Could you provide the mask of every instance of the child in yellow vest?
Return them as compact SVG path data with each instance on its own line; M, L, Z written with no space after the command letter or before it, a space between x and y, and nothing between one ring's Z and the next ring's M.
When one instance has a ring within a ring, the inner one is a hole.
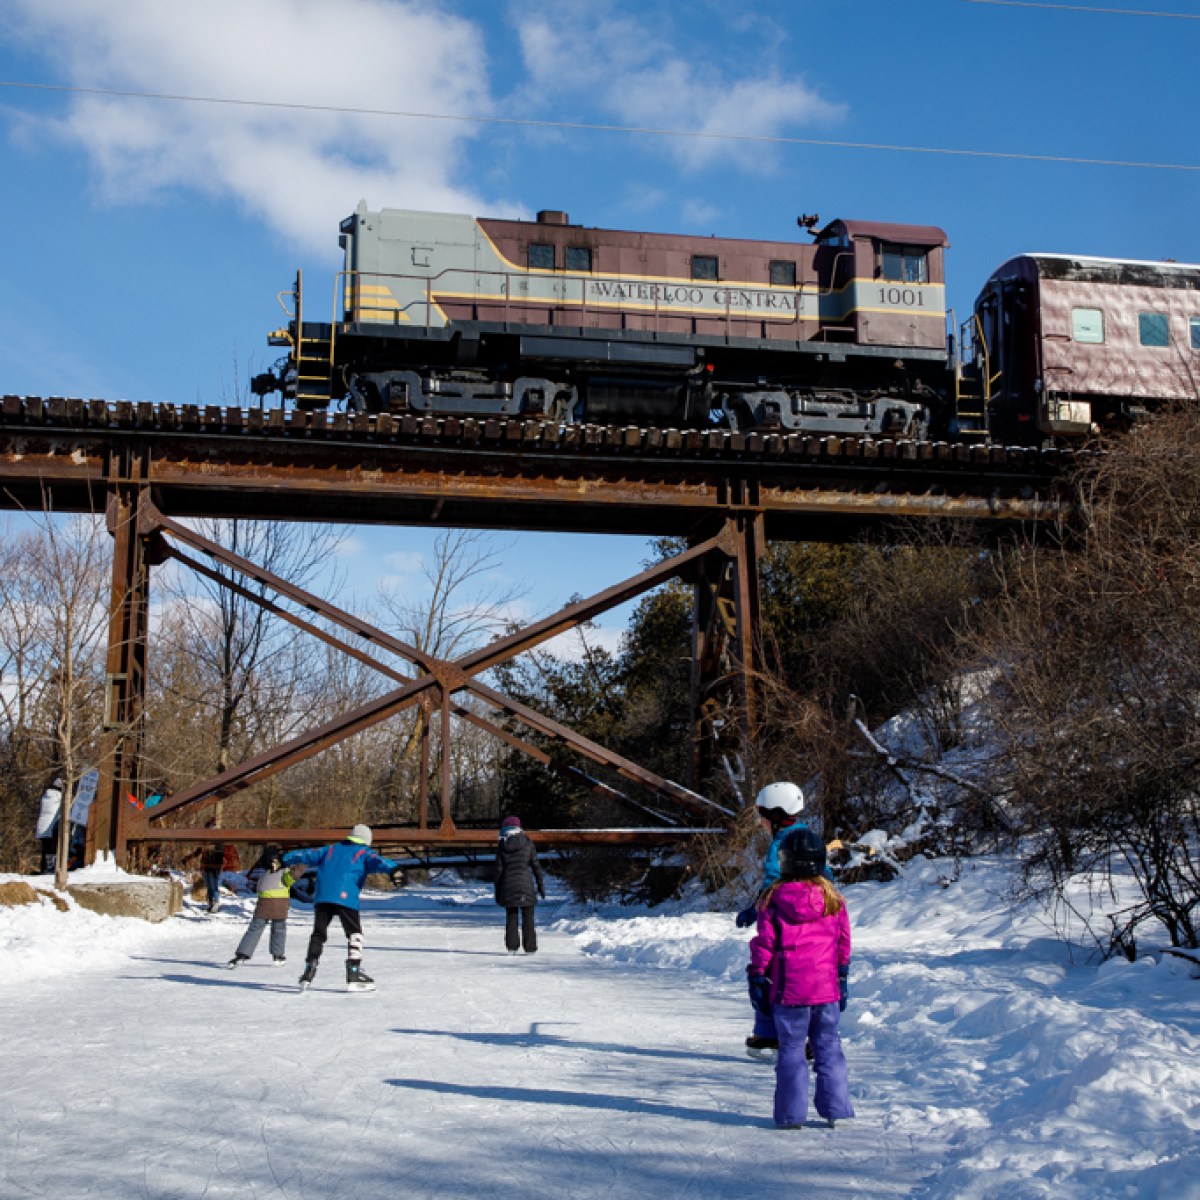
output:
M289 909L290 888L295 879L304 872L304 868L283 867L278 848L269 848L260 859L251 876L257 875L256 888L258 899L252 919L238 946L234 956L227 964L228 969L234 969L252 957L266 925L270 923L270 950L275 967L285 964L286 925Z

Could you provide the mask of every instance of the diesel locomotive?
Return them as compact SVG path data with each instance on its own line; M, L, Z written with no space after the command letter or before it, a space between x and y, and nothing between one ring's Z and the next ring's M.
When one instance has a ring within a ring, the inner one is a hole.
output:
M353 411L427 414L905 438L999 438L1015 444L1082 435L1129 420L1157 402L1196 394L1189 370L1200 340L1200 268L1037 255L1014 258L990 278L962 332L953 330L945 299L945 233L936 227L802 217L811 243L715 238L587 228L552 210L528 221L367 208L365 202L340 225L344 258L330 321L308 320L301 276L281 299L289 320L268 339L288 352L275 371L254 378L255 393L282 392L285 402L304 409L343 405Z

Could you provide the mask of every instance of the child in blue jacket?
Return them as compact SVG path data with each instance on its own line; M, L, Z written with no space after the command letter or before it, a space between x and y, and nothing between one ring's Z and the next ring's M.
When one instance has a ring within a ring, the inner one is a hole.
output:
M755 803L760 817L771 831L772 840L765 857L763 881L754 903L736 915L735 923L740 929L755 924L758 916L757 900L780 880L779 848L782 841L794 830L809 828L800 818L805 802L802 789L793 783L780 781L766 785L759 791ZM752 1057L770 1061L778 1049L779 1043L774 1019L769 1002L751 990L751 1002L755 1013L752 1034L746 1038L747 1053ZM827 865L822 872L825 878L833 879ZM844 975L841 982L845 989Z
M306 988L314 979L327 936L328 927L335 916L339 919L348 941L346 968L347 991L374 990L375 981L363 972L361 964L363 940L359 903L361 890L368 874L389 873L394 879L402 873L398 863L371 852L372 831L367 825L355 825L344 841L320 848L291 851L284 856L284 865L301 864L317 868L314 926L307 950L305 970L300 980L301 987Z

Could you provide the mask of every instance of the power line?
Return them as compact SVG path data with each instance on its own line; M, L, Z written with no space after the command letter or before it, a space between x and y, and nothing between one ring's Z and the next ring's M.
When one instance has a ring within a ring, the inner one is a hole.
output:
M18 89L225 106L492 125L571 131L602 132L696 140L881 151L902 153L1078 165L1189 172L1200 172L1200 164L1174 163L910 145L792 137L777 135L715 132L581 122L324 105L82 87L0 80L0 88ZM985 0L996 4L1002 0Z
M1200 20L1200 14L1187 14L1183 13L1134 9L1125 9L1087 5L1079 5L1042 2L1042 0L964 0L968 3L985 4L1000 6L1115 15L1167 18L1190 20Z

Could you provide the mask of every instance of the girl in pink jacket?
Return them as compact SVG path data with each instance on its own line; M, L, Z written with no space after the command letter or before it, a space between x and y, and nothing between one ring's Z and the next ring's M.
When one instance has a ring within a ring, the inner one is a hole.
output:
M780 880L758 900L757 935L750 941L751 961L748 970L752 1000L770 1005L779 1038L773 1118L778 1128L797 1129L805 1122L808 1100L808 1069L804 1043L810 1042L816 1076L815 1109L831 1128L837 1119L853 1117L846 1062L838 1033L839 1003L851 953L850 927L844 899L822 874L827 861L823 840L809 828L796 828L779 845Z

